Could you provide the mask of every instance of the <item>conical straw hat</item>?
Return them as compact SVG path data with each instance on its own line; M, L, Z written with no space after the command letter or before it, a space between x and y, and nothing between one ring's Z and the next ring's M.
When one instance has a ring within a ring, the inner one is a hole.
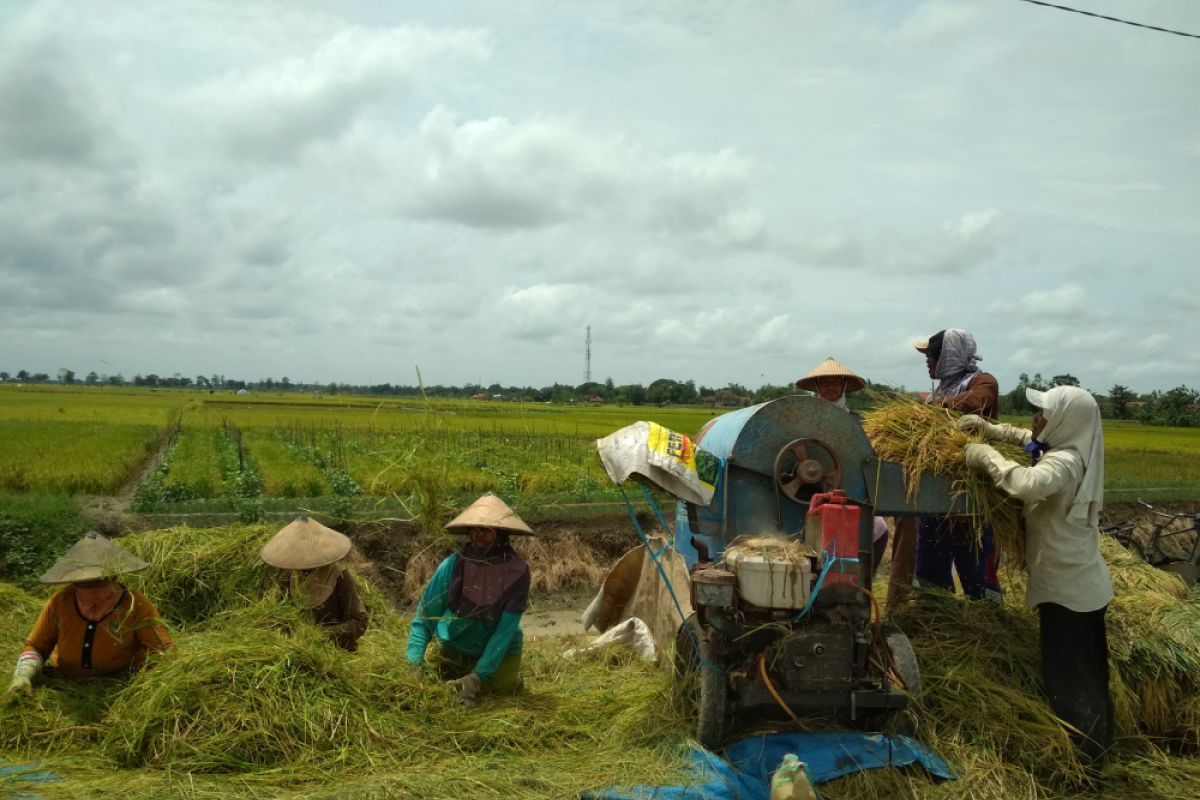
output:
M89 531L47 570L38 580L44 584L55 584L79 582L117 576L146 568L150 565L114 544L107 538L95 532Z
M845 393L849 393L863 389L866 382L841 363L830 357L805 376L796 381L797 388L815 391L818 377L838 377L846 379Z
M260 556L265 563L281 569L313 569L333 563L345 557L352 548L351 540L343 534L329 528L306 516L300 516L276 533L261 549Z
M472 527L490 527L521 535L533 535L532 529L496 495L488 493L481 497L446 525L446 529L466 529Z

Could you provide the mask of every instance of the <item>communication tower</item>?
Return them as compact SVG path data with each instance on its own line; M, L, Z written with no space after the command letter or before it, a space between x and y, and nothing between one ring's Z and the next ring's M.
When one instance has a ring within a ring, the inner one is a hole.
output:
M590 383L592 379L591 374L591 328L589 324L586 329L585 348L585 364L584 383Z

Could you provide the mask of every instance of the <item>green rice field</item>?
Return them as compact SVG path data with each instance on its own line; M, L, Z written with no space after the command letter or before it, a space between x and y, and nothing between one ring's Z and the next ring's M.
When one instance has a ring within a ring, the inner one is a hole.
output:
M198 503L217 511L233 495L289 500L339 497L358 507L435 491L451 504L485 490L497 491L519 505L537 502L580 502L616 498L594 455L594 440L634 421L645 418L690 435L723 410L697 407L577 405L314 395L300 393L248 394L100 387L16 386L0 385L0 492L113 495L146 477L177 420L180 428L164 452L167 462L156 504L178 511ZM1123 421L1106 421L1106 486L1119 499L1192 499L1200 497L1200 429L1154 427ZM253 465L259 486L233 488L230 460Z

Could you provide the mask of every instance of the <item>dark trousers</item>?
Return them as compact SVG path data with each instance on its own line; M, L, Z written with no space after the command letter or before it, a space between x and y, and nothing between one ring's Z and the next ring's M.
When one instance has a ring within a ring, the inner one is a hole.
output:
M971 519L957 517L924 517L919 520L915 575L920 583L954 591L952 568L957 573L966 596L975 599L1001 599L997 570L997 560L991 528L984 529L981 545L977 540Z
M1050 706L1057 716L1080 732L1072 735L1083 758L1092 763L1099 762L1113 741L1114 709L1109 687L1109 663L1106 631L1104 618L1107 607L1091 612L1076 612L1057 604L1043 603L1038 605L1043 679Z

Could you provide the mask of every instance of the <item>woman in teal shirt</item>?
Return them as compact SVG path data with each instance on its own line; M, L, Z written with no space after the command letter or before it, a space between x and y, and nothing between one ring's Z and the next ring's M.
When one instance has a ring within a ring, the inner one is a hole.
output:
M521 687L519 675L523 642L520 620L528 604L530 569L509 543L509 535L533 535L532 531L499 497L486 493L445 527L455 533L466 533L470 538L461 550L448 556L438 567L423 592L412 622L407 647L407 660L411 668L421 669L429 642L436 636L439 648L435 663L441 677L450 681L463 705L475 706L480 693L513 693Z

